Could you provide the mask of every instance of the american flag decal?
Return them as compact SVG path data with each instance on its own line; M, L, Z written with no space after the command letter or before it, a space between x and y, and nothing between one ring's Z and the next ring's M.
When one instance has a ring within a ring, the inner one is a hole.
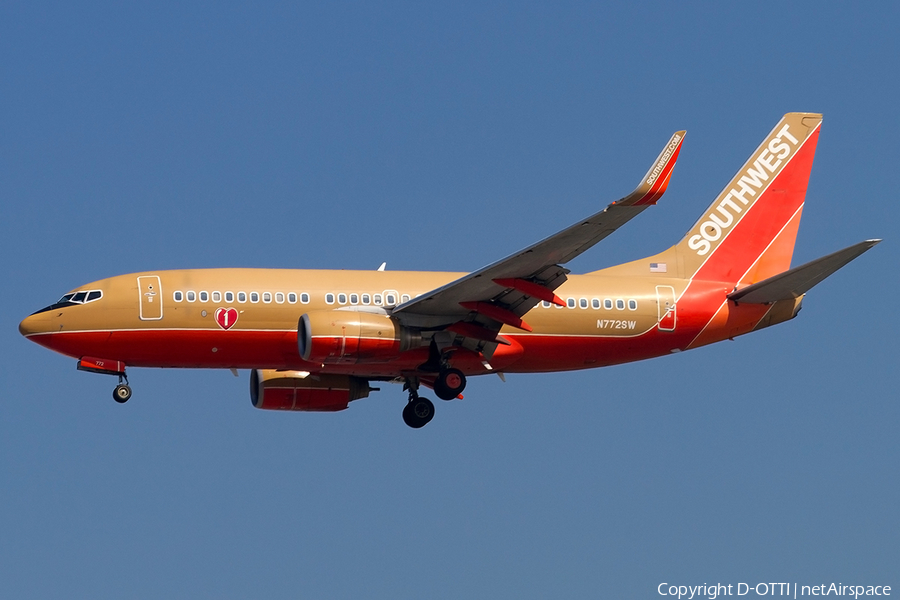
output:
M650 272L655 273L667 273L667 263L650 263Z

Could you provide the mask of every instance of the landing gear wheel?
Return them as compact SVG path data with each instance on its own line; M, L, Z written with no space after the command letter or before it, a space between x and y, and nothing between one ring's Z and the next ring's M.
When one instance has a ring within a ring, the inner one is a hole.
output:
M465 376L460 370L453 368L448 368L441 371L435 381L434 388L436 395L443 400L451 400L457 398L466 387L466 380Z
M403 410L402 414L404 422L410 427L416 429L421 428L432 420L435 411L433 403L426 398L418 397L411 400Z
M130 387L126 384L120 384L115 387L113 393L113 397L115 401L121 404L126 402L130 399L132 395L132 391Z

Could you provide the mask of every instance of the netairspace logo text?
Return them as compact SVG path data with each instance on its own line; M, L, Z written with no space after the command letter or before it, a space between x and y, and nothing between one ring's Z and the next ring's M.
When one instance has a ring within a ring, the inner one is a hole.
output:
M689 600L703 598L711 600L724 596L785 596L795 598L806 596L840 596L853 598L891 595L891 587L883 585L845 585L841 583L836 583L812 585L802 585L795 583L763 583L751 584L745 583L725 584L679 585L663 582L657 588L659 595Z

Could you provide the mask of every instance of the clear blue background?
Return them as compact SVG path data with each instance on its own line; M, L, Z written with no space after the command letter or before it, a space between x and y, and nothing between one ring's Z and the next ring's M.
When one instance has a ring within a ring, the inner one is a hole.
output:
M653 598L659 583L772 582L886 584L900 592L897 275L900 12L895 3L652 3L603 7L596 3L328 3L272 6L221 2L83 3L4 2L0 8L0 246L2 252L0 454L0 596L7 598ZM247 372L133 370L133 401L119 407L109 397L115 379L75 371L75 362L25 341L15 330L20 319L82 283L139 270L227 266L320 268L473 270L550 234L630 191L674 129L689 130L669 191L660 204L569 265L579 273L658 252L681 237L785 111L821 111L825 117L795 254L795 265L872 236L886 241L811 292L798 320L747 337L671 357L596 371L472 379L463 402L441 403L431 425L413 432L399 418L405 395L394 385L338 414L268 413L250 407Z

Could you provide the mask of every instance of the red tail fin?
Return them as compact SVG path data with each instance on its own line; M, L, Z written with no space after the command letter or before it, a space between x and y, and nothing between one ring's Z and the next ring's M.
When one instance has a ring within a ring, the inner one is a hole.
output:
M818 113L790 113L785 115L706 212L676 247L687 277L733 283L752 283L789 269L822 118Z

